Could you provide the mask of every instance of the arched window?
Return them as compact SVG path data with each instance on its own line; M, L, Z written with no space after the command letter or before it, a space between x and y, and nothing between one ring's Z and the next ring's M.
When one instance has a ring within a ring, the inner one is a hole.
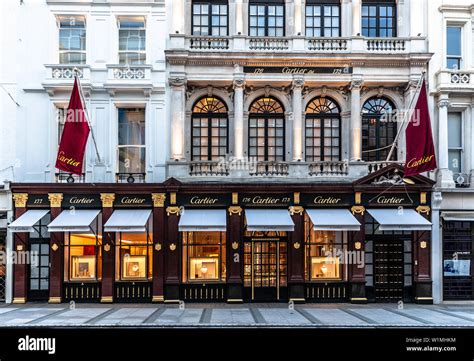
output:
M362 110L362 159L365 161L385 161L396 136L397 128L396 122L392 118L395 111L395 107L391 101L382 97L374 97L367 100L364 104Z
M340 111L335 101L327 97L318 97L309 102L306 109L305 134L305 159L307 162L326 161L337 161L341 160L341 147L340 142L341 128Z
M250 157L256 157L258 161L285 161L285 140L284 136L285 132L284 111L283 106L276 99L269 97L263 97L254 101L250 107L249 113L249 140L248 145Z
M228 151L228 111L226 106L223 101L215 97L211 97L207 96L200 99L194 104L192 115L192 136L191 159L194 161L202 161L217 160L221 157L224 157Z

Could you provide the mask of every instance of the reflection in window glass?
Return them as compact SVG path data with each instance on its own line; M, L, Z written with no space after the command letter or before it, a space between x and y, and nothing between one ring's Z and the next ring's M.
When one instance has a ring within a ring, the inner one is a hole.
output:
M84 17L62 16L58 18L59 24L59 58L61 64L86 64L86 34L85 21Z
M447 26L447 69L460 69L461 65L461 27L457 26Z
M66 250L66 264L69 264L69 280L94 281L99 279L100 273L101 262L97 261L101 258L101 251L100 249L101 239L93 234L70 234Z
M207 2L194 2L192 9L192 35L209 36L224 36L228 35L228 4L215 4Z
M249 9L249 32L250 36L266 36L273 37L285 35L284 26L285 28L284 4L250 4Z
M123 18L119 19L119 63L122 64L134 65L139 64L144 64L146 60L146 37L145 22L142 17L132 17L128 18Z
M393 37L397 36L396 31L396 6L394 1L390 1L381 4L371 3L362 4L362 35L366 37Z
M454 173L458 173L462 172L462 154L463 150L462 131L462 113L448 113L448 149L449 169Z
M340 36L340 24L339 5L306 5L306 36L311 37L336 37Z
M119 173L145 173L145 109L141 108L136 109L120 108L118 111L118 141L119 163Z

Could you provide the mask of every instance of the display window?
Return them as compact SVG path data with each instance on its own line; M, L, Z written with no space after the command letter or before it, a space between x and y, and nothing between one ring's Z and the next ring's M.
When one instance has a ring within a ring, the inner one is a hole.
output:
M122 232L118 234L119 240L117 247L117 263L116 267L117 271L117 280L146 280L152 278L152 250L153 242L149 232L139 233L124 233Z
M226 232L183 232L183 282L204 281L224 281L226 273L225 260L225 256Z
M101 237L93 234L68 234L66 238L65 257L66 269L68 274L65 275L66 281L95 281L100 279L101 273Z

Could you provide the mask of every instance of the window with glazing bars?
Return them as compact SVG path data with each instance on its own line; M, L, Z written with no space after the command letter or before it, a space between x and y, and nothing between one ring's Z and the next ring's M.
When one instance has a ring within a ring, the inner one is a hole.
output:
M250 107L249 124L249 157L256 157L258 161L285 161L285 155L284 150L285 146L285 140L284 135L285 131L284 112L282 105L275 99L267 97L263 97L255 101Z
M462 54L461 49L462 49L461 40L462 28L459 26L448 26L447 29L447 65L446 63L448 69L460 69L461 67Z
M118 146L119 162L118 173L145 173L145 109L143 108L132 109L128 108L120 108L118 111Z
M201 1L194 1L192 7L192 34L200 36L228 36L228 8L227 1L213 1L209 2Z
M228 117L227 108L223 102L219 99L214 97L204 97L197 101L193 108L192 119L192 140L191 157L193 161L217 160L221 157L224 157L228 152Z
M58 18L59 28L59 62L62 64L86 64L86 36L85 19L84 17L70 16L62 16Z
M144 64L146 61L146 40L145 19L142 17L125 17L119 19L119 63L131 65Z
M305 11L306 37L340 37L340 6L333 4L315 4L307 3Z
M340 151L341 147L340 142L340 134L341 130L340 121L340 114L339 109L335 102L329 98L325 97L321 97L312 100L308 105L306 109L305 142L305 158L307 162L326 161L337 161L341 160Z
M374 97L367 100L364 104L362 110L362 157L364 161L385 161L396 136L397 128L397 123L394 116L394 106L389 100L382 97Z
M396 5L394 1L369 1L365 0L362 5L362 35L368 37L397 37L396 24Z
M279 4L271 3L250 3L249 8L249 32L250 36L265 36L272 37L285 35L285 14L284 3Z

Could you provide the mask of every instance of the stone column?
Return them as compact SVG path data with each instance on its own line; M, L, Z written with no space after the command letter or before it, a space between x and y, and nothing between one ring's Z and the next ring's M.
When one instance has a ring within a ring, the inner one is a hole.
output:
M356 36L361 33L361 0L352 0L352 36Z
M294 35L298 37L298 34L303 34L303 20L302 22L303 14L303 7L302 0L294 0Z
M454 188L455 186L452 173L449 169L448 146L448 111L449 101L447 95L442 95L438 101L438 172L438 181L440 186L444 188Z
M55 232L50 234L50 244L51 248L50 253L50 276L49 303L61 303L62 299L62 293L64 274L64 232ZM51 212L51 221L53 221L62 211L61 205L63 197L63 193L51 193L47 195L50 202Z
M101 294L101 303L113 303L115 273L115 247L116 241L115 232L103 232L102 251L102 271ZM101 193L102 209L102 229L104 229L105 224L113 213L113 205L115 198L115 193Z
M292 96L293 118L293 161L299 161L303 159L303 138L302 134L303 124L302 95L302 91L304 84L304 77L299 75L293 77L292 88Z
M13 303L15 304L26 303L28 284L28 265L24 262L15 262L13 266L13 278L14 282L13 289ZM13 247L11 251L18 252L24 252L29 251L28 232L20 232L18 233L13 233ZM28 194L26 193L14 193L13 198L15 209L15 219L19 218L27 211L26 206L27 206Z
M185 11L185 0L173 0L172 11L173 11L172 20L172 24L173 28L171 29L171 33L179 32L180 34L184 34L185 30L185 22L186 18Z
M233 156L238 159L243 159L244 155L244 123L243 116L245 80L245 75L238 73L240 74L234 74L234 82L233 80L234 91L234 152Z
M169 79L169 84L171 88L171 158L174 160L183 160L185 157L184 145L185 141L184 137L185 133L185 105L186 77L182 74L172 74Z
M362 123L361 114L360 93L363 82L363 79L354 79L351 83L350 87L351 93L351 142L350 161L362 159Z

